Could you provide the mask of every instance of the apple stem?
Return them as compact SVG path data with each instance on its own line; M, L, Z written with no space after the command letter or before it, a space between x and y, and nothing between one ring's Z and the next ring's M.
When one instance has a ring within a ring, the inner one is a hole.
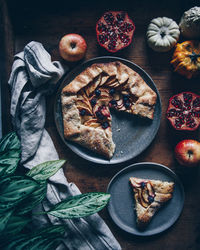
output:
M189 159L193 154L194 153L190 150L188 150Z
M76 46L77 45L73 42L70 44L72 49L74 49Z

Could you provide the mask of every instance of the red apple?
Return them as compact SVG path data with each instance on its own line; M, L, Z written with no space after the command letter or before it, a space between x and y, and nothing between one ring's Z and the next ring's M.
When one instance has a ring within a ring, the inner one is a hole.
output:
M175 156L177 160L181 165L188 166L196 166L200 164L200 142L190 139L186 139L188 140L183 140L176 145L175 150Z
M84 56L86 52L87 46L86 42L83 37L78 34L67 34L61 38L59 45L59 50L60 54L63 59L68 61L73 62L81 60Z

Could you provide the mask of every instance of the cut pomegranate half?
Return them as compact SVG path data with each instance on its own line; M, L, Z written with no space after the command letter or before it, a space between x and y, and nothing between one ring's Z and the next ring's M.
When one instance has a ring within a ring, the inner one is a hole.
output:
M133 35L135 28L135 26L133 22L129 17L127 13L123 11L111 11L104 13L104 14L99 20L96 25L96 29L97 39L99 44L110 52L116 52L121 49L128 46L131 43Z
M177 130L187 130L191 131L195 130L199 127L200 123L200 96L191 92L183 92L172 97L171 97L169 101L169 105L166 114L168 119L173 127Z

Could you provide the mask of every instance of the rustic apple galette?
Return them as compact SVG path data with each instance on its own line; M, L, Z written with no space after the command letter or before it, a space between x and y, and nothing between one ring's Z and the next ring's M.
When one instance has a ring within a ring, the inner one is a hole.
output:
M133 188L135 201L135 209L137 218L137 222L138 228L145 228L148 224L154 215L162 205L172 198L172 194L174 189L174 183L165 181L155 180L143 179L131 177L129 180Z
M92 64L81 73L69 84L63 88L61 95L62 111L63 115L64 135L65 138L78 143L83 146L110 159L114 155L115 145L112 139L111 122L111 118L110 109L112 108L118 111L122 111L148 118L153 120L155 106L157 95L145 82L140 75L127 66L118 61L113 62Z

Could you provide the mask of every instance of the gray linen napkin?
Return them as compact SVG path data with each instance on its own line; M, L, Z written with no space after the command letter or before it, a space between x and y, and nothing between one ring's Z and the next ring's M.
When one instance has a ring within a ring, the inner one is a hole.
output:
M22 164L29 169L34 166L45 161L54 160L58 159L58 155L51 139L48 133L44 128L46 110L45 95L50 94L54 91L56 84L64 73L64 69L60 63L55 61L51 63L51 57L41 44L37 42L31 42L25 46L24 50L16 55L13 65L9 81L11 89L11 113L13 125L21 140L22 154ZM44 215L33 217L33 221L35 228L51 223L56 224L65 223L67 230L63 242L58 248L60 249L93 250L102 250L106 249L121 250L120 246L103 220L97 214L83 218L70 220L59 219L50 215ZM47 197L35 211L48 210L52 205L57 203L71 195L81 194L75 183L68 183L65 177L62 169L49 179L47 191Z

